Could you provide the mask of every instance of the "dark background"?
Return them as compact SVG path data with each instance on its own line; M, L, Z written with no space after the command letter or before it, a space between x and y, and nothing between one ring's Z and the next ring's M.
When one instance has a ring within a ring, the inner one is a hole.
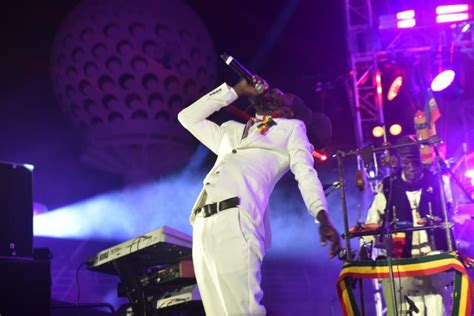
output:
M81 166L78 159L81 144L79 132L65 118L54 96L50 79L50 57L53 40L62 20L79 1L20 1L3 5L1 36L3 40L3 56L0 61L1 74L0 79L0 160L35 164L35 198L45 204L51 209L86 197L96 193L120 187L122 181L116 176ZM332 1L242 1L229 3L220 1L195 1L189 0L188 4L200 15L214 42L217 54L226 51L233 55L254 72L265 78L271 85L300 95L309 107L316 111L324 111L334 123L334 132L332 147L353 144L352 122L343 83L347 78L347 59L342 0ZM225 81L233 84L237 77L219 59L218 64L218 83ZM62 184L52 190L46 183ZM316 91L315 86L319 83L323 85L322 91ZM284 22L276 23L280 19Z

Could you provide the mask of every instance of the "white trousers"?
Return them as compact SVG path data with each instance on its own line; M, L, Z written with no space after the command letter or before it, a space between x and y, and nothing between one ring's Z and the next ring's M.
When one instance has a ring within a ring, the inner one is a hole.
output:
M261 277L260 271L263 258L263 251L255 235L253 227L245 212L238 208L231 208L204 219L200 214L196 217L193 227L193 262L198 285L206 314L208 316L258 316L266 314L265 307L259 303L264 295L260 285Z

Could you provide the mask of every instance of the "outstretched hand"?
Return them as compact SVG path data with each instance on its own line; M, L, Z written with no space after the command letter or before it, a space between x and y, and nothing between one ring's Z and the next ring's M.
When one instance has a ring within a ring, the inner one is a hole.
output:
M233 88L237 95L242 96L255 96L260 95L268 91L269 87L268 83L262 78L258 76L252 76L254 84L253 85L248 82L248 81L244 79L237 83Z
M329 220L326 211L320 211L317 216L317 219L320 223L319 231L321 240L321 244L324 248L326 245L329 240L331 244L330 247L330 251L329 255L331 259L338 254L340 250L340 235Z

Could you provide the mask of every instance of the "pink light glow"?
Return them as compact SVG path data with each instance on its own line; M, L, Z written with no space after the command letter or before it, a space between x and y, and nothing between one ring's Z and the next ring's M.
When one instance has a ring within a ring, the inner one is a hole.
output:
M470 10L471 6L467 4L458 4L454 5L450 5L438 6L436 8L436 12L438 15L443 14L458 13L467 12Z
M392 101L398 94L403 83L403 77L401 76L397 76L390 85L389 90L388 88L387 99L388 101Z
M452 14L439 15L436 17L436 21L437 23L456 22L469 20L470 15L468 14L470 13L456 13Z
M415 15L415 11L413 10L405 10L407 11L402 11L397 13L396 16L398 20L403 20L414 19Z
M416 26L416 20L414 19L409 19L407 20L403 20L397 21L397 28L401 29L404 28L414 28L412 27Z
M381 77L380 73L377 73L376 76L376 80L377 94L380 95L382 94L382 90Z
M445 70L438 74L433 80L431 84L431 90L437 92L441 91L449 87L454 80L455 76L455 72L452 70Z
M329 158L328 157L325 153L319 152L315 150L314 150L312 154L314 158L318 159L320 161L325 161Z

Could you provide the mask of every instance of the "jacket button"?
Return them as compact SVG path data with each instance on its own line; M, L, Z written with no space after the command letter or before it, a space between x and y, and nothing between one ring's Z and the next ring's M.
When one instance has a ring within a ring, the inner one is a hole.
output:
M220 174L220 171L217 171L214 173L219 174Z
M234 149L233 148L232 153L236 154L234 153L237 153L237 151L238 150Z
M210 182L206 182L205 185L210 185Z

